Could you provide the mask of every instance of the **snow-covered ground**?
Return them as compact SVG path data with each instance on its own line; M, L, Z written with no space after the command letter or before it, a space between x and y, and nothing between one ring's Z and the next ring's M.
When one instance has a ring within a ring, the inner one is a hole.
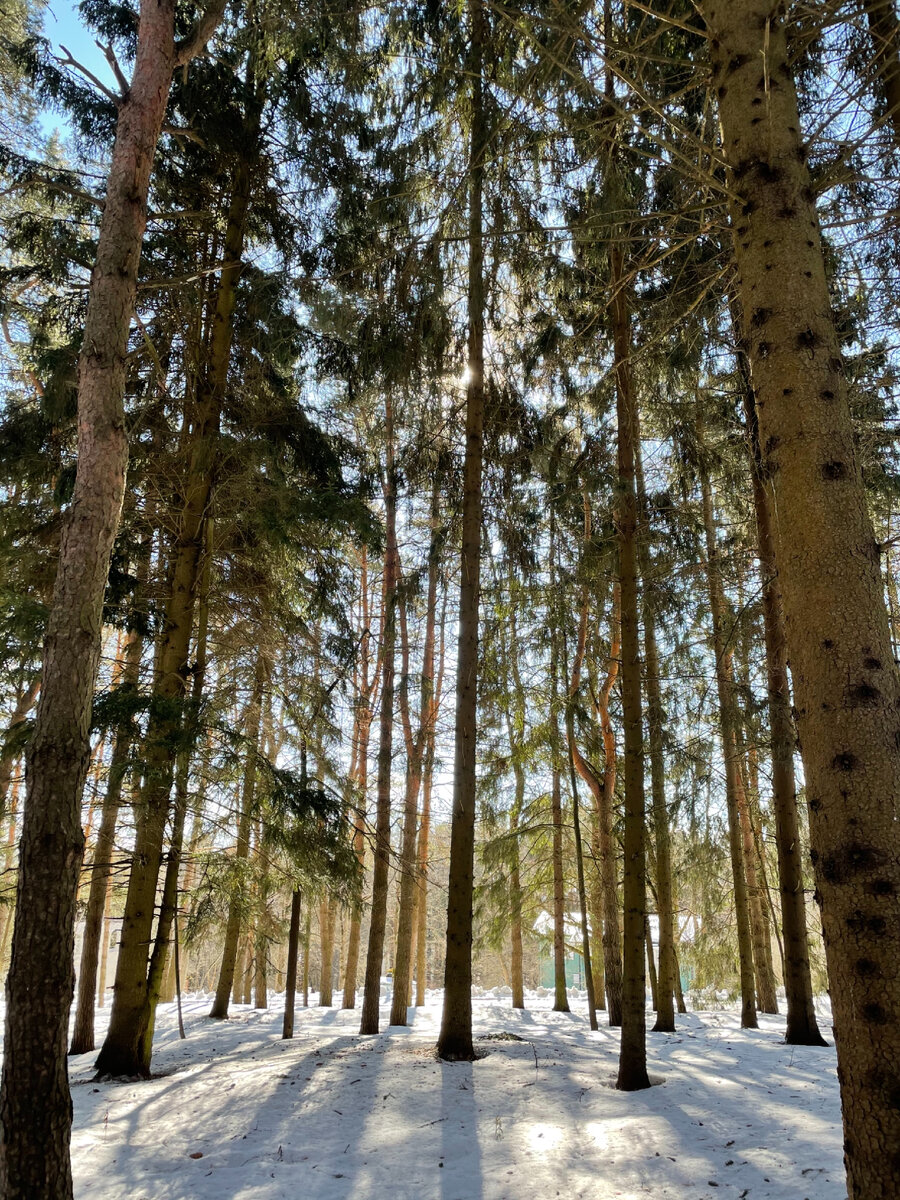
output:
M786 1047L782 1019L761 1017L759 1031L740 1032L737 1013L729 1010L682 1015L676 1035L649 1034L649 1062L654 1088L626 1095L613 1089L619 1038L611 1031L589 1032L583 1002L574 1001L572 1015L550 1012L551 997L530 996L526 1012L513 1012L507 997L487 995L475 999L476 1027L484 1057L472 1064L440 1064L432 1054L440 1018L440 992L422 1009L412 1010L409 1028L387 1028L388 1008L382 1009L382 1035L358 1037L358 1012L298 1007L294 1041L280 1040L282 1011L276 998L268 1012L236 1006L228 1023L208 1021L209 997L188 997L185 1002L186 1042L179 1039L172 1005L160 1009L154 1067L159 1075L148 1082L92 1082L92 1055L70 1059L75 1112L72 1146L77 1200L539 1200L546 1198L701 1200L844 1200L840 1118L834 1049Z

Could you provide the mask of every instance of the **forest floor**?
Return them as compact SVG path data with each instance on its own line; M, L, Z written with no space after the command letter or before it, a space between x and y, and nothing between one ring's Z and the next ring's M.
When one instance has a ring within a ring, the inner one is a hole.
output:
M237 1005L229 1022L208 1021L209 996L185 998L186 1041L179 1040L173 1005L159 1012L153 1080L92 1083L92 1054L70 1059L74 1106L73 1152L76 1200L465 1200L542 1200L550 1198L689 1200L844 1200L841 1136L834 1049L785 1047L783 1018L760 1017L760 1030L741 1032L735 1011L694 1012L678 1018L677 1034L648 1034L652 1089L627 1095L613 1090L619 1037L607 1028L589 1032L584 1002L574 1001L571 1015L549 1012L552 998L529 996L526 1012L512 1011L507 996L485 995L474 1002L480 1060L472 1064L439 1064L432 1054L440 1019L440 992L422 1009L410 1010L411 1026L386 1028L389 1009L383 1007L381 1036L358 1037L358 1012L298 1007L294 1040L280 1040L282 1011L276 998L267 1012ZM827 1013L821 1023L831 1041Z

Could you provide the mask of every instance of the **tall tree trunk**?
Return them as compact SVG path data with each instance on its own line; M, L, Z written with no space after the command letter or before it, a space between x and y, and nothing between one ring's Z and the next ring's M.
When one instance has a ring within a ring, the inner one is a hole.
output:
M576 868L582 935L582 950L588 1006L589 1023L592 1030L598 1029L586 883L585 878L583 848L575 756L577 751L574 721L574 705L580 688L582 668L587 644L588 616L590 597L588 583L583 585L577 642L572 667L565 713L570 782L573 806L573 829L575 842ZM586 488L583 492L583 515L584 549L585 555L590 547L592 535L591 510Z
M422 723L425 719L424 711L420 709L420 725L415 737L412 732L408 699L409 645L406 612L401 610L402 674L400 692L400 705L407 749L404 812L400 852L400 882L394 960L393 988L390 1025L406 1025L411 983L414 923L414 906L417 877L416 847L418 818L418 796L420 788L424 745ZM433 609L431 615L432 657L433 655Z
M658 979L654 957L652 939L652 932L650 926L649 915L645 919L645 939L646 955L653 1009L658 1012L659 1004L659 994Z
M642 612L644 628L645 680L647 699L648 744L651 770L651 791L656 863L656 891L659 926L658 973L655 1032L673 1032L675 1028L674 997L676 968L675 963L674 914L669 815L666 797L666 774L663 741L664 713L661 692L661 681L656 630L656 606L654 600L648 517L639 421L635 413L635 477L642 523L638 537L638 553L642 587Z
M110 938L109 923L111 913L112 893L112 874L107 879L104 907L101 928L101 943L97 987L97 1007L102 1008L105 1004L105 997L108 963L109 942Z
M201 566L204 529L212 491L221 408L225 394L233 332L233 314L250 199L250 173L246 161L235 166L225 234L225 264L221 270L203 367L199 375L195 401L190 414L190 457L184 500L172 553L171 592L167 600L155 689L159 703L150 719L146 740L146 771L136 822L135 846L123 921L110 1026L96 1063L98 1074L146 1076L149 1072L147 1033L148 1007L148 967L154 911L174 769L172 749L181 728L196 593Z
M255 795L257 767L256 756L260 735L263 691L268 672L264 654L260 651L257 658L253 689L247 711L245 726L247 750L241 793L235 861L242 864L249 858L252 814ZM236 892L230 899L222 958L214 1003L209 1015L216 1020L228 1018L229 1000L234 980L243 909L242 897Z
M397 585L399 569L396 529L397 483L394 456L393 398L388 394L385 401L385 418L386 465L384 487L386 530L383 593L383 627L381 705L379 735L376 823L372 896L360 1034L376 1034L379 1030L379 1006L388 899L391 826L391 779L394 713Z
M553 900L554 1011L570 1012L567 996L565 929L565 897L562 858L562 818L561 779L558 767L554 767L551 772L551 799Z
M515 576L510 562L507 582L510 590L509 637L507 641L505 621L499 623L499 640L502 658L513 686L507 690L505 713L510 759L515 783L512 807L510 811L509 872L510 906L510 971L513 1008L525 1008L522 912L521 858L518 831L524 806L526 785L524 761L526 698L519 665L520 651L518 636L516 611L517 607Z
M740 783L735 735L735 710L731 652L726 644L725 629L725 603L718 546L716 537L712 493L705 463L701 463L700 475L706 547L706 569L712 628L712 637L720 715L722 752L725 766L725 786L730 850L738 942L741 995L741 1024L743 1028L757 1028L752 934L739 805Z
M622 1026L623 985L622 943L620 935L615 843L613 835L613 825L617 764L616 740L610 713L610 701L613 688L619 673L622 652L621 633L621 586L616 582L610 619L610 650L606 677L597 698L604 754L602 785L599 796L598 826L603 914L603 931L602 938L609 1027Z
M303 944L303 973L302 977L303 997L303 1007L308 1008L309 1004L310 947L311 939L311 906L307 905Z
M330 896L324 895L319 906L320 952L321 965L319 995L319 1006L330 1007L333 1001L334 935L335 906Z
M563 862L563 819L560 762L561 755L559 725L559 658L557 624L558 615L554 601L556 590L556 524L552 497L548 495L549 519L549 566L550 598L548 604L548 617L550 624L550 661L549 748L551 772L551 800L553 912L554 1000L554 1011L570 1012L567 996L565 928L566 919Z
M288 953L285 980L285 1005L282 1032L282 1039L293 1039L294 1028L298 957L300 934L300 922L302 903L302 891L296 887L292 893L288 943Z
M418 886L416 899L417 953L417 964L416 968L417 988L416 1005L424 1006L427 981L427 939L428 917L427 904L428 890L429 841L431 825L431 802L434 774L436 739L436 724L442 699L445 662L445 642L447 593L445 588L443 593L439 632L437 658L437 672L433 703L434 718L428 731L423 772L423 805L418 847Z
M268 1008L268 891L267 865L263 860L263 833L259 831L257 843L257 855L259 879L253 951L254 969L254 1005L257 1010L264 1010ZM333 928L333 911L329 916Z
M511 951L510 960L510 971L513 1008L525 1009L524 984L521 869L519 844L517 833L524 801L525 787L524 768L520 762L514 762L515 791L513 805L510 815L510 855L510 903L511 907L510 928Z
M16 775L12 775L8 812L9 821L3 868L4 877L8 878L12 870L16 848L17 816L19 809L20 780ZM14 921L15 911L14 902L5 902L0 909L0 967L5 962L7 946ZM4 901L8 900L5 894ZM14 886L10 890L14 892Z
M484 107L483 59L485 24L482 0L468 0L470 42L468 67L472 90L470 123L468 241L468 377L466 406L460 595L458 621L454 771L443 1010L437 1052L444 1061L473 1060L475 1056L472 1034L472 932L475 830L478 677L484 403L484 326L485 294L483 228L483 189L488 127Z
M369 673L371 657L370 611L367 552L364 547L362 553L360 587L362 631L360 641L360 680L354 717L355 731L354 747L355 771L353 779L356 809L354 828L354 846L361 868L365 869L366 831L366 810L368 779L368 751L378 673L377 669L370 682ZM355 1007L361 928L361 908L356 904L351 911L344 976L342 1008L351 1010ZM384 634L384 610L382 606L382 641Z
M616 742L610 714L610 698L618 675L621 652L621 618L620 587L615 584L610 619L610 643L606 677L595 699L595 711L600 723L604 754L602 778L580 751L575 741L570 743L570 752L579 775L588 785L594 801L594 857L599 866L599 881L591 900L595 935L601 930L602 957L598 955L598 967L602 961L602 973L598 970L598 998L605 990L609 1027L620 1027L622 1018L622 963L615 851L613 835L613 815L616 774Z
M185 718L190 737L177 756L175 776L175 797L168 855L155 938L149 964L139 1056L149 1072L155 1026L156 1007L162 995L167 966L171 965L170 942L178 905L178 885L181 867L184 832L189 800L189 779L192 755L198 734L197 724L206 679L210 583L213 546L213 519L208 515L205 525L204 546L197 604L198 618L190 707Z
M625 800L623 895L624 899L622 1029L617 1089L637 1090L650 1087L646 1066L646 978L644 944L646 896L644 828L645 824L644 776L637 546L638 510L635 477L636 405L631 374L631 333L622 250L617 244L610 249L613 333L617 405L617 527L619 564L618 573L621 595L622 690Z
M742 740L739 736L739 717L735 711L735 725L732 731L733 752L737 766L736 777L736 796L740 823L751 929L757 1010L766 1013L778 1013L774 976L771 969L771 939L766 918L765 903L758 865L757 845L750 817L749 800L741 767L743 755ZM726 652L727 659L731 660L731 652Z
M403 676L400 692L400 706L407 753L406 795L401 852L401 878L392 999L391 1025L406 1025L410 993L416 893L419 876L416 843L419 795L426 747L436 719L434 678L440 541L440 477L435 470L431 503L431 533L426 611L426 623L420 684L418 729L413 733L409 705L409 642L405 607L401 612L401 629Z
M3 1072L0 1087L0 1193L9 1200L66 1200L73 1195L69 1151L72 1112L66 1065L68 1018L74 987L74 905L84 845L79 806L89 760L91 704L102 638L102 608L109 563L123 499L128 452L124 408L128 335L133 311L150 175L175 65L200 50L196 38L180 50L174 43L174 0L141 0L135 67L130 87L120 102L95 263L89 289L78 376L78 466L73 497L64 521L59 560L44 647L42 681L34 734L30 742L11 963L8 977ZM203 44L213 31L204 24Z
M777 572L769 493L767 489L761 453L755 400L744 338L735 312L732 320L738 340L738 363L741 374L744 408L749 444L762 592L771 749L772 795L779 874L787 1015L786 1043L800 1045L826 1045L818 1028L815 1013L809 955L801 846L794 765L794 732L788 671L784 614Z
M70 1054L80 1054L94 1050L94 1019L98 964L101 941L106 935L105 914L111 874L115 832L124 780L128 767L134 731L130 721L118 727L109 769L99 828L93 856L78 979L78 998ZM125 648L125 657L120 686L121 693L136 691L139 681L144 637L131 629Z
M591 949L583 854L579 800L577 784L577 772L570 752L569 759L569 773L573 807L573 827L575 846L577 885L580 910L582 941L582 953L590 1029L594 1030L598 1029ZM567 705L566 719L568 744L570 748L574 742L574 726L571 705Z
M24 689L17 699L7 731L7 737L26 720L37 698L40 688L40 676L36 676ZM19 753L16 749L4 749L0 757L0 822L6 816L6 800L12 777L13 768Z
M771 481L777 562L785 609L787 641L810 814L810 837L822 916L841 1083L849 1200L885 1200L896 1195L900 1164L900 975L900 844L897 837L900 784L900 739L896 734L900 679L893 661L875 538L858 460L813 193L806 164L785 23L766 0L704 0L702 11L710 28L712 64L718 87L724 151L730 169L735 246L765 471ZM756 124L756 99L765 94L766 119Z

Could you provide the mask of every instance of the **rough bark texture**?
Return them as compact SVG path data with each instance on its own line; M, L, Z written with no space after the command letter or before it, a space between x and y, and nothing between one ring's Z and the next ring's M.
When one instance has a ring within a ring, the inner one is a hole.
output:
M610 251L612 298L611 308L614 342L617 407L617 480L616 517L619 562L618 574L621 597L622 695L624 745L624 784L625 802L623 895L624 901L622 1027L617 1089L636 1090L650 1087L646 1066L646 979L644 941L646 897L644 828L645 822L643 727L639 622L639 582L637 548L638 511L635 475L635 399L630 368L631 332L621 249L615 246Z
M101 644L103 595L124 493L128 449L124 415L127 342L133 310L150 175L175 61L173 0L142 0L134 76L120 107L95 262L90 285L78 379L78 469L73 497L64 521L57 574L44 647L42 684L34 734L27 755L27 787L20 851L16 917L6 995L5 1053L0 1091L0 1193L9 1200L65 1200L72 1195L69 1143L72 1111L66 1069L68 1018L74 987L74 907L83 850L79 805L88 765L91 704Z
M896 1196L900 1174L900 902L900 843L897 838L900 780L899 679L894 665L876 543L855 448L840 349L832 315L820 232L804 154L782 7L765 0L707 0L701 7L707 22L733 201L732 214L742 308L746 315L764 469L771 482L776 553L810 817L810 836L825 939L843 1105L848 1189L851 1200L884 1200Z
M484 307L483 185L487 135L483 91L483 54L485 35L482 0L469 0L470 36L469 70L472 92L469 170L468 374L463 493L461 565L457 660L454 770L443 1012L437 1052L444 1060L472 1060L475 1056L472 1034L472 934L475 830L478 671L484 402Z
M779 872L779 888L784 949L784 969L787 1010L786 1043L802 1045L825 1045L816 1021L809 956L800 833L794 767L794 731L788 675L783 606L777 574L770 502L763 471L755 399L744 347L738 350L748 437L761 577L771 747L772 801Z

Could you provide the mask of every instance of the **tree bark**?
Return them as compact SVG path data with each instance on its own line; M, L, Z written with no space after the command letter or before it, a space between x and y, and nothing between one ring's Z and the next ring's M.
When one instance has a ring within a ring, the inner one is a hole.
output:
M656 857L656 888L659 929L659 958L655 1032L675 1032L674 994L676 969L675 962L674 910L671 856L670 826L666 796L666 773L663 743L664 714L661 691L661 680L656 632L656 606L654 602L646 495L639 421L635 419L635 472L639 509L643 519L638 536L638 553L642 587L642 613L644 626L645 678L647 698L648 743L651 771L651 797Z
M260 734L263 690L268 673L263 653L259 652L257 659L253 689L248 707L245 728L247 751L241 794L240 810L234 861L242 863L249 857L252 814L256 782L256 755ZM234 980L243 909L242 899L236 892L232 897L229 905L222 959L214 1002L209 1015L214 1019L228 1018L229 1000Z
M74 1055L94 1051L94 1019L98 968L101 940L106 935L105 914L112 868L115 832L124 780L128 767L134 731L130 722L119 727L116 733L92 864L78 980L78 998L70 1053ZM120 686L122 691L133 691L138 687L144 638L134 630L130 630L125 648L125 658Z
M638 511L635 478L636 404L631 373L631 331L621 247L615 245L610 248L611 300L617 405L617 480L616 517L619 563L618 573L621 597L622 695L624 747L624 782L625 802L623 895L624 899L622 1028L617 1089L631 1091L650 1087L646 1066L646 977L644 947L646 895L644 828L645 820L643 726L639 632L639 583L637 549Z
M128 450L124 411L128 334L133 313L150 175L176 59L173 0L141 0L135 67L130 87L121 101L85 321L78 377L78 466L73 498L65 517L53 597L44 646L42 682L34 735L30 743L11 964L7 982L5 1050L0 1098L0 1193L9 1200L66 1200L73 1195L69 1148L72 1113L66 1066L68 1018L74 987L74 905L83 851L79 806L89 759L91 703L101 644L104 591L124 494Z
M37 698L40 688L40 676L36 676L18 697L7 731L7 736L26 720ZM6 816L6 799L12 777L13 768L18 755L17 751L6 749L0 755L0 822Z
M268 1007L268 884L266 864L263 860L262 832L259 832L257 841L258 887L253 951L254 971L254 1005L257 1010L264 1010ZM333 928L333 911L329 915Z
M658 1012L659 1004L659 992L657 971L653 953L652 934L649 919L649 915L645 919L645 939L646 955L653 1009Z
M401 610L401 631L403 674L400 692L400 706L407 753L406 792L401 852L401 875L391 1017L391 1025L406 1025L410 996L416 891L418 882L418 860L416 850L418 803L426 747L436 719L434 679L440 532L439 520L440 502L439 475L435 471L431 503L431 533L426 611L426 624L420 685L418 729L413 734L408 697L409 647L406 610Z
M549 565L550 595L548 599L548 617L550 624L550 656L549 753L551 773L551 804L553 907L554 1005L553 1011L570 1012L567 996L565 928L565 886L563 868L563 819L560 760L561 756L559 721L559 657L556 606L554 602L556 591L556 525L552 497L547 497L550 516Z
M755 399L743 335L734 312L733 323L738 339L738 359L749 448L761 580L771 746L772 795L779 874L787 1015L786 1043L800 1045L826 1045L816 1022L810 966L794 761L795 736L792 715L782 599L778 582L770 502L761 455Z
M896 1195L900 1163L900 987L900 845L897 838L900 780L900 739L897 726L900 680L894 663L875 540L855 445L839 342L834 325L820 231L801 138L797 100L783 18L766 0L704 0L731 190L735 247L765 472L771 481L776 550L810 816L810 837L825 940L841 1084L849 1200L885 1200ZM765 101L765 120L755 122L759 98Z
M394 714L397 585L399 569L396 529L396 513L397 499L394 442L393 402L389 393L385 400L385 427L386 461L384 488L386 529L383 592L383 628L381 706L380 714L374 862L370 923L360 1030L363 1035L378 1033L380 1020L379 1006L388 899L391 826L391 780Z
M319 907L320 954L321 963L319 995L319 1005L323 1007L331 1007L333 1000L334 936L335 907L330 897L326 895L322 898Z
M291 909L288 942L288 953L285 980L285 1005L282 1032L282 1039L292 1039L294 1031L296 989L297 979L298 953L300 937L300 922L302 903L302 892L298 887L292 891Z
M356 817L354 825L354 845L361 868L365 868L367 790L368 784L368 751L378 673L376 669L371 682L369 676L371 653L370 612L367 551L364 547L362 553L360 586L362 630L360 641L360 681L354 718L355 728L355 772L353 778L356 808ZM342 1009L354 1009L356 1001L356 990L361 932L361 908L356 904L351 911L344 976ZM384 633L384 613L382 609L382 640Z
M202 567L199 583L196 655L192 670L193 674L190 707L186 719L189 723L191 738L177 756L175 776L175 795L168 855L154 943L149 962L139 1057L148 1072L150 1067L157 1004L163 995L163 984L167 969L171 965L170 940L176 917L185 826L188 808L191 759L197 736L197 723L206 679L210 584L213 548L213 521L210 515L206 521Z
M470 48L468 68L472 91L468 174L469 196L468 227L468 372L463 493L461 566L457 659L454 771L443 1010L437 1050L440 1059L473 1061L475 1054L472 1036L472 933L475 827L477 733L477 684L478 678L484 404L484 320L485 298L483 226L484 167L487 148L487 124L484 106L483 59L485 24L482 0L469 0Z
M731 653L726 644L724 627L725 605L711 489L705 464L701 464L700 473L706 548L706 570L712 628L713 653L715 657L722 751L725 768L725 786L730 855L731 861L738 944L741 994L741 1024L743 1028L757 1028L752 932L739 804L740 783L735 735L735 710Z
M512 995L511 1002L513 1008L525 1009L524 984L521 864L517 832L524 802L525 776L522 764L517 762L514 766L515 792L513 806L510 816L511 852L510 873L510 903L511 907L510 928L511 951L510 956L510 970Z
M774 977L771 967L771 943L758 864L757 846L750 817L749 802L742 770L742 739L738 737L740 718L735 710L735 723L731 735L736 766L736 795L741 833L751 931L757 1009L761 1012L778 1014ZM727 651L726 657L731 662L731 654Z

